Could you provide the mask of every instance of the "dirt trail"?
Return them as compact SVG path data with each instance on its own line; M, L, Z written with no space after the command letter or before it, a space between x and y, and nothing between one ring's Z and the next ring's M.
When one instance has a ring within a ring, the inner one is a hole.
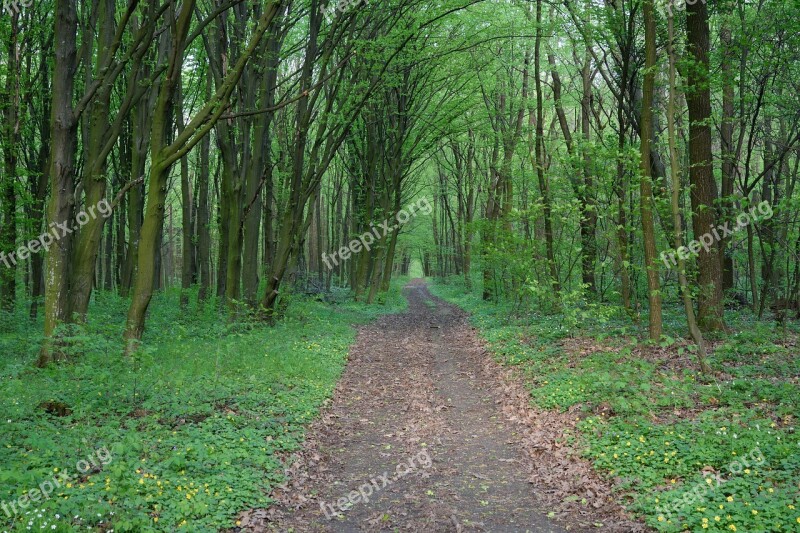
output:
M547 532L579 531L593 520L583 508L567 519L563 507L550 515L561 517L561 525L547 518L548 511L544 489L537 491L534 462L522 448L531 444L518 417L508 418L498 392L504 389L502 377L487 370L490 359L462 311L431 296L422 280L415 280L404 289L410 305L406 313L385 316L361 328L333 400L309 432L307 446L290 471L290 483L272 495L281 503L265 511L253 512L244 518L242 528L251 531L399 531L436 532L440 531ZM621 529L602 527L594 520L593 531Z

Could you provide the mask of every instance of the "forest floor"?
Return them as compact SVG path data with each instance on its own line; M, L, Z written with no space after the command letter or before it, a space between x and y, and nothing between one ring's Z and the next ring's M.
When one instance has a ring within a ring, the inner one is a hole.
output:
M309 431L303 451L295 455L287 483L272 492L276 504L265 510L248 511L241 516L241 529L248 531L490 531L494 532L643 531L645 526L629 520L603 481L566 441L575 421L572 415L531 408L529 392L492 358L462 310L431 295L422 280L414 280L404 289L410 305L405 313L384 316L369 325L361 326L346 368L333 397Z
M42 328L41 319L32 322L21 304L14 315L0 314L0 403L4 407L0 428L0 532L52 531L59 533L76 531L153 533L183 531L210 533L235 526L235 517L244 510L269 505L268 494L285 479L286 460L302 446L309 423L317 419L323 403L332 397L356 334L355 326L407 307L398 284L373 305L352 302L345 291L333 291L323 299L294 293L282 319L270 327L257 320L227 320L214 301L198 303L194 294L188 307L179 306L179 291L169 290L156 296L141 351L131 358L119 357L127 300L108 293L98 293L87 323L65 329L62 340L71 362L42 369L34 368ZM70 476L53 491L54 474ZM80 473L88 457L93 459L91 472Z
M22 305L14 315L0 315L0 402L4 407L0 453L0 532L91 530L146 533L182 530L203 532L276 531L645 531L798 531L800 520L800 444L796 430L800 400L800 327L781 328L742 309L726 312L728 331L710 341L711 376L699 374L680 307L665 309L666 337L656 344L646 342L646 319L633 323L624 311L606 303L571 299L559 312L549 311L535 299L491 303L451 278L430 283L396 280L388 294L373 305L353 302L345 289L322 296L290 295L285 317L273 326L246 320L222 321L214 301L181 308L177 290L157 296L142 351L132 358L118 357L127 301L111 294L98 294L88 323L66 329L63 339L71 363L35 369L42 321L31 321ZM55 474L71 474L55 491L48 484ZM78 476L88 458L94 458L91 471Z

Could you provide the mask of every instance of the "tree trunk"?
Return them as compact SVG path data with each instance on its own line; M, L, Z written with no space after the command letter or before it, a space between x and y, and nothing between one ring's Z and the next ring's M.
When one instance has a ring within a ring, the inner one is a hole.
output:
M17 292L16 283L17 267L16 263L24 258L16 257L17 221L16 185L17 179L17 156L20 124L18 113L20 102L18 33L19 13L11 9L10 37L7 48L8 57L5 92L2 103L3 125L3 153L4 175L0 181L0 193L2 193L2 225L0 231L0 259L5 264L0 264L0 309L11 312L15 309ZM3 13L4 17L9 13Z
M541 57L542 22L542 0L537 0L536 7L536 27L534 61L534 72L536 99L535 163L538 182L543 203L544 231L547 261L552 285L557 299L561 290L554 254L552 219L552 207L548 184L544 172L544 141L543 94L541 82L541 71L540 67Z
M672 187L671 204L674 228L674 247L677 251L683 246L682 229L682 220L679 199L681 190L680 169L676 144L675 120L676 108L676 66L674 50L674 20L671 12L668 17L668 30L669 36L668 45L669 69L669 98L667 106L667 123ZM706 351L704 339L696 321L693 304L686 274L686 267L685 260L678 255L678 274L681 293L690 333L698 348L698 361L701 372L710 374L711 370L706 361Z
M188 33L194 7L194 0L187 0L181 7L175 21L167 70L159 87L157 101L152 113L152 124L150 137L151 157L146 209L141 231L137 262L137 269L131 304L129 309L124 337L126 342L125 353L130 356L135 352L144 330L145 315L151 299L156 282L156 259L160 253L160 244L163 228L168 181L170 165L167 160L171 154L168 149L172 131L173 112L175 95L180 80L184 48L184 42Z
M656 27L653 0L645 0L643 6L646 55L640 128L641 148L641 164L640 195L644 245L645 265L647 275L649 308L649 335L651 340L658 340L662 333L662 316L659 271L657 260L653 208L652 175L650 153L653 123L653 107L656 55Z
M32 225L38 233L43 231L45 215L45 203L47 198L49 175L49 161L51 128L50 123L50 104L51 94L49 61L52 54L52 41L41 48L39 65L43 79L41 84L39 97L43 107L38 126L41 140L38 151L37 165L38 175L31 180L32 188L31 193L32 199L31 214L30 214ZM44 295L44 253L40 252L31 256L31 277L32 281L31 294L30 318L35 319L38 314L38 308Z
M76 42L77 22L76 4L74 0L57 0L55 10L55 55L53 81L50 168L50 199L48 205L48 231L52 224L71 229L74 198L74 165L78 123L73 111L72 103L75 77L77 50ZM56 328L68 318L68 285L70 265L71 236L69 231L64 231L57 227L53 230L61 236L52 243L46 260L44 322L44 341L39 355L38 366L45 366L54 360L59 360L65 357L58 349L54 349L53 338Z
M589 52L587 51L581 74L583 89L581 104L581 130L584 142L583 151L583 182L582 192L579 197L581 208L580 228L582 256L582 282L588 289L589 293L596 294L595 266L597 254L596 229L598 218L596 203L594 196L594 186L592 172L592 161L590 153L591 127L591 103L593 84L593 79L591 73L591 58Z
M106 225L104 255L101 255L103 266L103 290L110 292L113 288L113 277L114 237L115 226L113 215L109 220L108 224Z
M211 176L210 169L210 137L206 136L200 143L200 164L198 186L199 190L197 212L197 258L199 273L199 292L198 299L202 302L206 301L210 295L212 283L210 268L211 262L211 245L209 203L209 192ZM209 77L206 86L206 98L210 99L211 87L211 82Z
M104 82L89 105L86 116L88 123L86 130L85 163L81 179L81 184L85 195L84 210L94 208L105 198L107 185L106 176L106 157L104 150L109 133L109 122L112 84ZM102 242L104 224L107 219L103 216L90 216L87 221L76 234L72 258L72 272L69 291L70 295L69 314L81 322L85 321L91 294L94 287L95 267ZM97 65L105 65L109 60L108 55L112 53L115 33L115 4L113 0L97 0L98 16ZM87 73L87 85L91 81L92 65L88 64L85 69ZM101 77L105 73L98 73Z
M261 269L258 256L260 231L261 227L263 199L266 193L261 194L268 179L270 183L267 189L271 194L272 166L270 155L272 139L271 133L273 114L269 113L263 116L256 132L254 144L255 149L246 180L245 207L247 211L244 220L244 237L242 264L242 279L245 301L253 308L257 307L258 299L259 273ZM277 69L282 41L277 34L278 27L276 23L271 33L265 49L266 55L264 62L266 68L261 89L261 98L263 107L269 108L274 106L277 81Z
M121 276L120 295L127 297L135 281L139 247L144 214L145 183L143 179L141 184L135 185L129 190L128 197L127 217L128 227L128 241ZM149 96L135 106L131 118L131 163L130 180L134 181L144 177L146 167L148 146L150 142L150 134L152 119L149 108L157 92L157 88L151 88Z
M182 308L188 307L189 299L189 293L194 275L193 268L193 223L192 219L193 209L192 202L193 198L190 184L188 155L180 159L181 210L181 221L182 225L181 232L182 241L181 252L182 256L181 267L181 287L180 304ZM178 110L177 114L178 128L179 133L185 129L184 118L184 102L182 83L179 89Z
M736 160L735 155L736 151L733 139L735 117L734 116L734 90L733 85L735 78L732 68L732 59L734 54L731 29L727 18L729 14L723 13L723 25L720 31L720 41L722 46L721 80L723 85L722 98L722 118L720 126L722 159L721 166L722 185L721 190L720 221L724 223L733 217L733 197ZM719 242L719 250L723 279L723 291L732 289L734 285L734 263L732 253L725 253L730 237L722 237Z
M711 118L711 106L709 82L709 31L707 5L702 2L687 3L687 52L694 62L688 67L687 86L687 102L689 113L689 141L691 197L694 237L698 239L715 229L717 220L715 202L717 198L717 190L712 167L712 151L710 122ZM698 258L700 294L698 320L701 329L708 331L718 331L724 328L723 311L722 271L718 244L714 241L707 249L701 249Z

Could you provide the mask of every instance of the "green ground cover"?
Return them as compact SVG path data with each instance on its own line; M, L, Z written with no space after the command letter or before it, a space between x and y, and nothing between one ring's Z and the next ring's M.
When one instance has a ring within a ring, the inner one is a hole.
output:
M88 324L68 332L71 362L45 369L33 368L42 327L25 316L4 316L0 322L0 400L5 408L0 423L0 503L0 531L71 531L82 529L148 532L172 530L214 531L235 525L236 514L249 508L268 506L270 488L282 481L286 458L303 442L305 426L316 417L323 402L331 396L356 330L351 325L368 321L383 313L401 309L406 304L399 291L400 279L382 305L349 304L345 293L331 303L300 296L292 299L285 318L272 327L250 321L228 322L212 305L181 311L176 293L161 295L153 304L143 348L135 358L122 358L120 348L126 301L100 293L91 311Z

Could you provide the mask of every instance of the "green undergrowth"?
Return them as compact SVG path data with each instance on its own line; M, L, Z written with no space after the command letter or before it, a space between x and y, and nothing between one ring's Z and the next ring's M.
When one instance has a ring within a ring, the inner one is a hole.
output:
M41 323L31 323L24 315L3 317L0 323L0 400L5 408L0 423L0 503L0 531L87 531L215 531L234 526L237 513L250 508L268 506L270 488L282 481L286 458L301 445L306 425L316 417L323 402L331 396L355 333L353 324L364 323L384 313L402 310L406 304L396 283L381 303L369 306L350 302L346 292L335 292L323 298L292 297L284 318L271 327L246 319L232 322L212 305L180 309L176 293L158 296L152 305L142 350L134 357L122 358L120 351L126 301L103 293L97 296L86 326L65 332L70 362L42 370L32 367L39 347Z
M571 438L600 473L614 483L628 509L658 531L737 531L741 532L800 531L800 440L795 432L800 401L800 370L795 331L776 329L772 323L756 321L746 312L727 312L726 319L733 332L717 340L709 361L716 374L710 378L697 373L693 346L681 337L685 325L679 308L665 310L666 335L659 344L644 343L644 331L617 308L583 302L555 315L482 301L479 294L466 291L462 282L453 279L433 284L431 292L471 312L472 321L500 363L517 368L524 377L534 406L577 414L579 434Z

